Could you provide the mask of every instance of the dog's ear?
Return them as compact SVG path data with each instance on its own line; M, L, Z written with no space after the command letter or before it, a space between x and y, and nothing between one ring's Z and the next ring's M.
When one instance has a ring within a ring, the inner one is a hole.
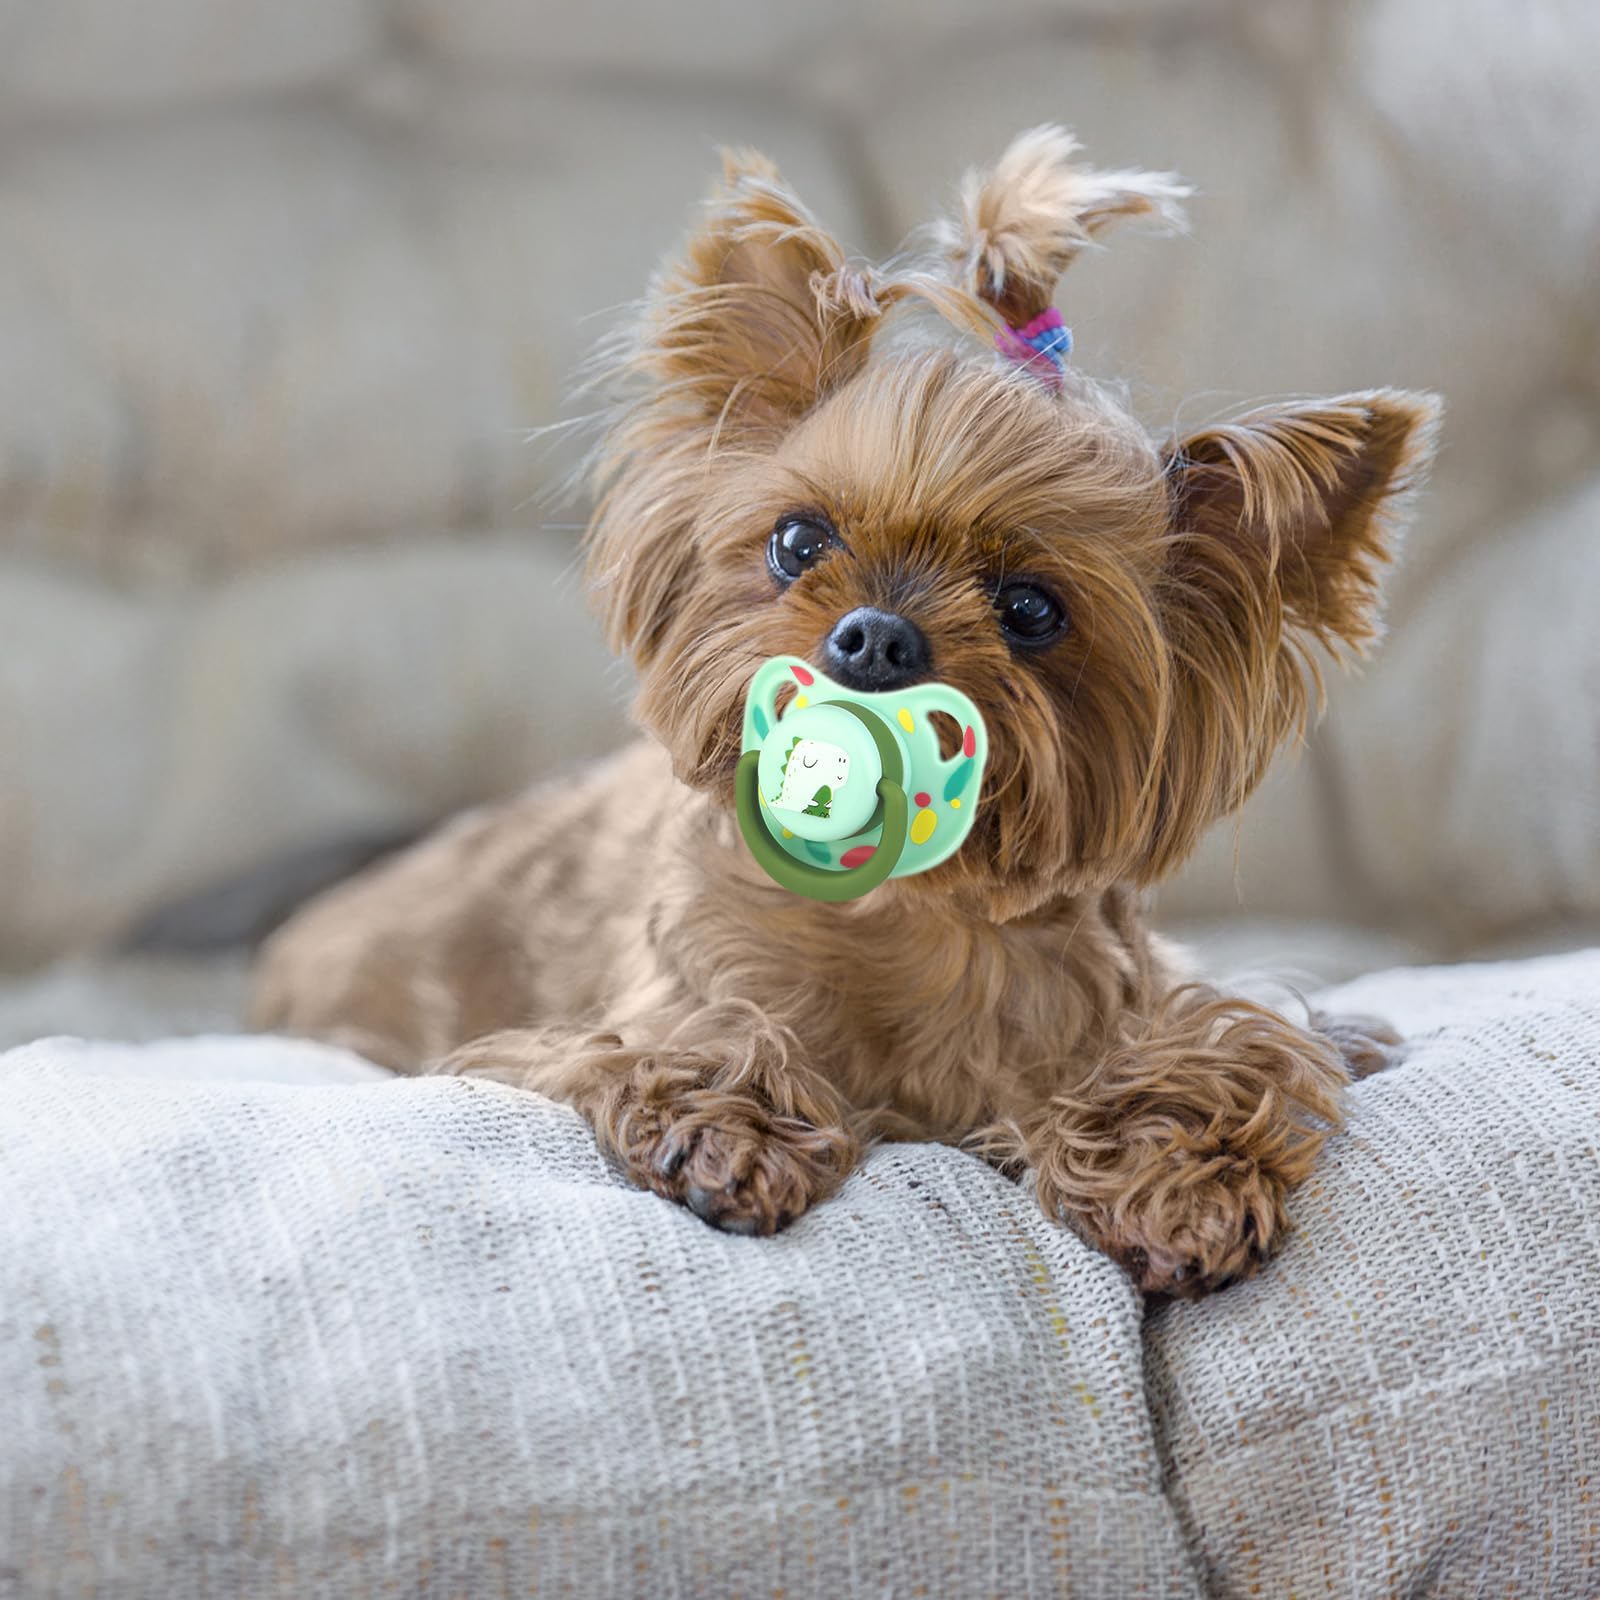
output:
M1302 731L1322 689L1312 644L1339 656L1365 653L1380 632L1379 583L1411 498L1431 462L1440 407L1433 396L1386 390L1263 409L1183 438L1169 447L1166 464L1172 512L1160 608L1173 653L1173 697L1161 771L1160 821L1146 876L1155 879L1182 859L1204 828L1248 797L1280 744Z
M1198 579L1208 567L1231 583L1281 603L1285 622L1308 632L1327 648L1363 650L1376 637L1379 568L1392 558L1398 515L1431 460L1439 404L1433 396L1377 390L1330 400L1270 406L1180 439L1167 452L1176 568Z
M674 617L681 615L699 556L691 531L706 498L708 454L717 446L762 449L863 364L881 315L870 268L849 262L839 244L816 223L764 158L751 152L725 153L722 178L684 249L659 273L640 319L609 354L605 369L620 376L623 397L594 460L598 501L586 541L590 590L613 647L630 651L640 666L651 664Z
M1067 130L1046 124L1019 135L990 172L970 171L963 182L959 214L936 225L936 237L954 264L959 285L991 305L1013 326L1024 325L1050 306L1060 276L1076 256L1113 222L1126 217L1149 216L1177 230L1185 224L1180 202L1192 192L1172 174L1135 171L1100 172L1075 164L1080 145Z
M663 403L658 422L670 411L692 426L712 421L725 433L780 428L801 415L861 366L881 314L869 267L850 263L838 242L815 221L765 158L751 151L725 152L722 179L680 258L665 269L655 285L632 361Z

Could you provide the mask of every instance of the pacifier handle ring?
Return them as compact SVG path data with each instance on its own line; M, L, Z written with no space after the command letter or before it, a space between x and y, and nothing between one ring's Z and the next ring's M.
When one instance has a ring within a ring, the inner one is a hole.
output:
M760 818L759 749L750 749L739 758L735 781L736 817L747 847L768 876L782 887L807 897L830 903L850 902L884 883L903 854L908 835L909 806L903 786L889 777L881 777L876 788L883 812L882 837L872 856L858 867L837 871L805 863L788 854L769 833Z

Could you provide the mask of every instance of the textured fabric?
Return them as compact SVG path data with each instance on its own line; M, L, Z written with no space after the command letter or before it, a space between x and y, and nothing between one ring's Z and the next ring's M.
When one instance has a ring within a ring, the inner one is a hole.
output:
M1355 1089L1352 1119L1292 1208L1297 1230L1265 1276L1199 1305L1168 1305L1148 1321L1148 1373L1169 1488L1211 1593L1221 1596L1529 1596L1573 1600L1600 1593L1600 949L1536 962L1374 975L1341 989L1324 1003L1391 1016L1413 1040L1407 1062Z
M362 1081L375 1070L339 1052L262 1040L197 1040L141 1048L51 1041L0 1057L0 1389L9 1404L0 1452L0 1594L363 1593L769 1594L1094 1595L1538 1595L1561 1600L1600 1593L1595 1283L1600 1282L1600 951L1533 964L1396 973L1357 982L1324 1002L1387 1011L1415 1040L1409 1062L1355 1090L1352 1121L1293 1205L1297 1233L1260 1279L1193 1306L1165 1305L1146 1320L1118 1271L1039 1218L1027 1198L971 1159L927 1146L880 1150L835 1199L776 1241L733 1239L620 1182L569 1111L491 1084Z
M835 1200L774 1241L731 1238L619 1179L574 1113L501 1086L442 1080L352 1084L361 1064L312 1047L220 1040L141 1050L46 1042L0 1060L0 1595L214 1595L679 1595L1190 1596L1198 1593L1160 1482L1140 1376L1140 1304L1117 1269L1044 1220L1027 1197L969 1156L924 1146L878 1152ZM306 1078L319 1066L330 1087L180 1081L183 1072Z

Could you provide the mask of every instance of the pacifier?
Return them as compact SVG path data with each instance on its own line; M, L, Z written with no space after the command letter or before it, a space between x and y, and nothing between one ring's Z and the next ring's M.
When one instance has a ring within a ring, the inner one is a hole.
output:
M928 683L890 692L860 693L846 689L796 657L774 657L755 671L747 694L736 782L736 814L745 842L765 873L784 888L827 903L854 900L894 876L909 876L935 867L957 851L971 830L987 751L986 729L976 706L948 684ZM952 758L943 757L933 712L950 715L962 729L961 749ZM777 701L784 687L794 691L780 715Z

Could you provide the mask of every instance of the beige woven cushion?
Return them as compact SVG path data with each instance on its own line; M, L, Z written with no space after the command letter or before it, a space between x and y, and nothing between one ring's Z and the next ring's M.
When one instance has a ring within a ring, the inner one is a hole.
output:
M365 1084L354 1057L274 1040L197 1040L140 1048L54 1042L0 1057L0 1267L0 1592L10 1572L25 1597L80 1589L123 1595L279 1595L294 1600L361 1594L647 1596L1078 1595L1110 1600L1198 1596L1176 1521L1162 1494L1139 1358L1140 1303L1120 1270L1044 1219L1031 1198L967 1155L927 1146L880 1149L837 1197L776 1240L735 1239L629 1184L600 1158L588 1128L570 1110L502 1086L439 1079Z
M1350 1124L1292 1207L1297 1232L1262 1278L1197 1305L1167 1305L1146 1322L1147 1369L1169 1493L1199 1560L1208 1592L1219 1596L1534 1595L1574 1600L1600 1592L1600 949L1531 963L1397 972L1356 981L1326 1003L1391 1015L1413 1039L1408 1062L1354 1090Z
M372 1070L337 1052L267 1040L196 1040L134 1048L49 1042L0 1058L0 1381L8 1406L0 1467L0 1547L28 1594L99 1585L121 1593L345 1595L389 1582L443 1592L716 1593L1074 1596L1536 1595L1568 1600L1597 1593L1600 1350L1600 952L1521 965L1415 971L1358 981L1333 1002L1386 1010L1413 1035L1412 1059L1354 1092L1351 1122L1292 1206L1298 1232L1256 1282L1145 1318L1125 1278L976 1160L935 1146L880 1149L832 1200L775 1241L726 1237L620 1179L572 1112L503 1087L440 1080L362 1083Z

